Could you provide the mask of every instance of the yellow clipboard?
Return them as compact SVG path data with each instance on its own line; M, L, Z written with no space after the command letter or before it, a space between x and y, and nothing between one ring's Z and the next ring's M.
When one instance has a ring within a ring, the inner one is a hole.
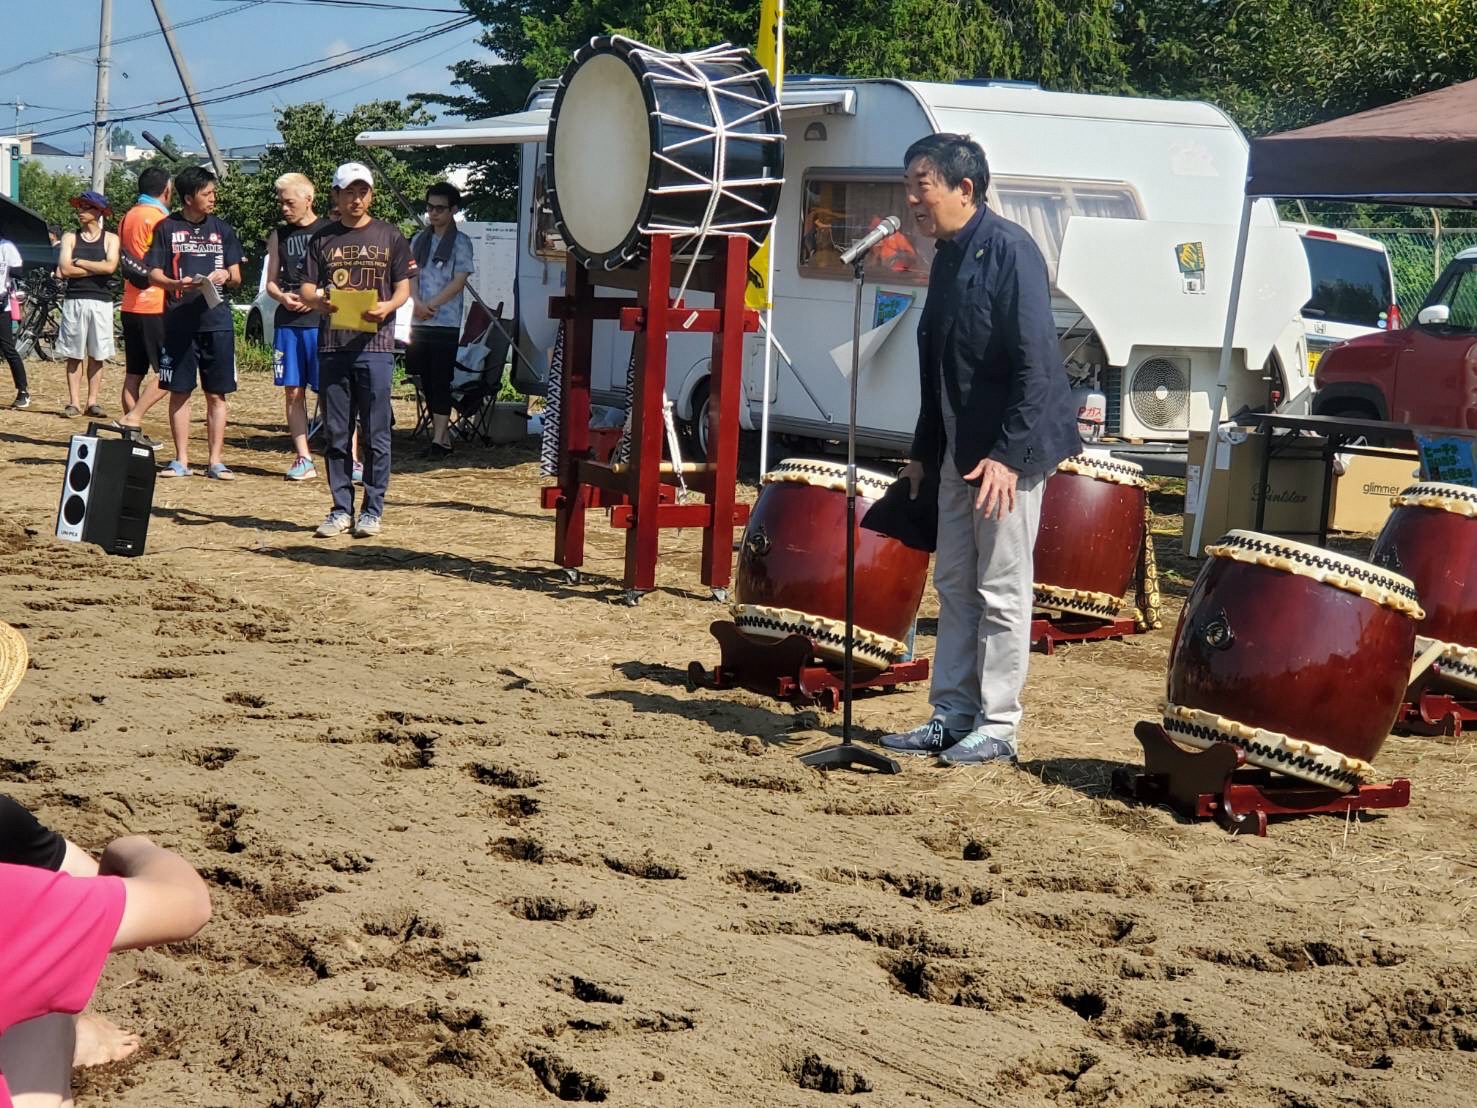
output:
M377 293L373 290L351 290L332 288L329 295L330 300L338 309L329 316L331 328L373 333L378 331L380 324L364 319L362 313L374 308L378 302Z

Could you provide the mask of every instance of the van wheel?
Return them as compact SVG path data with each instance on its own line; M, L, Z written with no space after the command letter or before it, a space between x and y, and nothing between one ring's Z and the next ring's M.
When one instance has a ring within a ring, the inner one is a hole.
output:
M244 329L244 336L247 341L260 345L264 345L264 327L262 318L259 310L254 309L248 314Z
M1322 415L1337 419L1380 420L1380 417L1370 404L1356 402L1346 402L1315 414ZM1366 436L1366 441L1372 446L1378 447L1399 445L1400 436L1396 434L1372 434Z
M709 423L710 389L709 381L705 379L695 387L692 398L692 418L684 424L686 444L691 460L697 462L706 462L709 458Z

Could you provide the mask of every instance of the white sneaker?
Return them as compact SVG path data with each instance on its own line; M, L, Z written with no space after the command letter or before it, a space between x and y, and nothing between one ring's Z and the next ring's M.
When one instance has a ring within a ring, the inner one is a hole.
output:
M342 535L350 531L353 525L350 516L346 514L336 512L329 515L316 529L315 536L322 538L330 538Z

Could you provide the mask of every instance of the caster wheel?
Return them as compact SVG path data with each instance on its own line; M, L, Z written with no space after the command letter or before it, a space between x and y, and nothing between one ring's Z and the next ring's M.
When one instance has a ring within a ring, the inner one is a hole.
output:
M567 584L572 585L579 585L581 578L580 569L571 567L563 570L563 577Z
M729 602L729 589L722 587L714 587L711 591L712 599L720 604Z
M641 590L626 590L622 596L621 601L624 606L635 608L638 604L644 594Z

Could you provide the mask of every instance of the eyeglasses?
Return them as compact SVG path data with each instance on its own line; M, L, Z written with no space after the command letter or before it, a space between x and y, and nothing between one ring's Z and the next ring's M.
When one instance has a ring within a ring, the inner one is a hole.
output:
M431 213L447 212L451 210L450 204L426 204L426 212Z

